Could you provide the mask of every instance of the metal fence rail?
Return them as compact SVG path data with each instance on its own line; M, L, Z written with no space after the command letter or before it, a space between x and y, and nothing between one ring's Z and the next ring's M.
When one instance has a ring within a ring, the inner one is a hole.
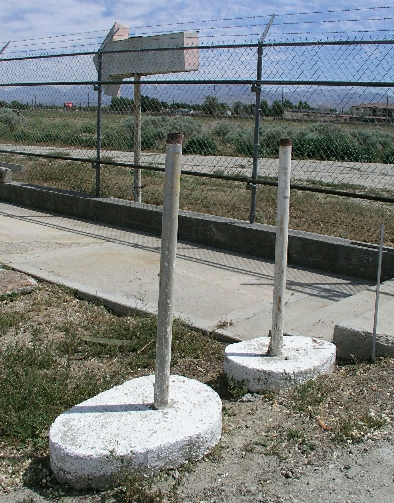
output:
M189 72L148 75L132 74L125 80L116 75L104 80L101 74L103 67L119 56L127 61L143 57L156 61L175 49L164 47L123 51L105 50L7 57L7 50L0 59L0 161L25 166L26 170L15 168L14 179L103 196L111 196L161 205L166 135L172 131L184 134L182 177L181 208L258 222L274 224L278 165L278 147L280 138L291 137L293 145L291 228L377 243L381 222L386 225L386 244L394 244L393 206L394 198L394 70L391 63L394 58L394 40L369 40L309 42L265 42L264 36L256 43L180 46L175 51L188 51L198 55L198 69ZM109 96L104 93L118 84L122 86L121 96Z

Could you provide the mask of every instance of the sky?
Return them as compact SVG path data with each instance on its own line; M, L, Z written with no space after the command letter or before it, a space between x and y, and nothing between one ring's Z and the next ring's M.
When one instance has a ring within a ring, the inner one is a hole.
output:
M209 46L222 44L254 44L260 39L273 15L273 21L264 42L342 40L394 40L394 0L333 0L329 2L317 0L176 0L164 2L160 0L36 0L0 0L0 21L2 28L0 39L0 59L11 60L3 62L0 77L2 83L63 81L72 82L93 80L98 76L91 55L68 58L12 60L20 56L54 55L97 51L115 21L130 26L130 36L142 36L180 31L199 30L199 46L208 46L200 51L200 70L192 76L197 79L254 79L256 72L256 49L234 51L210 51ZM264 78L310 80L315 78L354 81L374 79L379 82L394 80L391 50L374 45L357 51L323 48L284 54L268 47L264 51ZM64 96L70 100L70 88L58 86L50 96L46 88L1 88L0 98L31 101L36 99L44 103L61 102ZM90 90L83 93L85 102L94 93ZM123 86L122 94L132 90L131 86ZM178 98L173 96L158 97L167 101ZM156 96L155 86L145 91ZM179 74L179 79L189 78L187 73ZM209 92L220 92L220 88L214 86ZM55 91L63 92L57 97L53 96ZM374 68L373 75L364 74ZM203 99L206 88L198 99ZM254 99L250 92L247 99Z
M202 43L215 43L223 41L248 42L256 40L261 36L272 14L277 14L269 34L269 40L290 39L312 39L365 36L394 37L394 0L361 0L345 2L341 0L322 1L300 0L265 0L259 2L255 0L176 0L164 2L160 0L41 0L34 2L30 0L0 0L1 49L7 42L12 41L3 54L9 56L19 51L43 51L51 49L62 50L79 48L94 49L116 21L131 26L130 35L198 29Z

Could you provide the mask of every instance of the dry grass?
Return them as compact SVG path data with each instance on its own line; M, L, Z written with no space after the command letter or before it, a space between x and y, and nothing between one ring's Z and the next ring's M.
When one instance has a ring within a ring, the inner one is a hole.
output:
M380 224L385 223L385 245L390 246L394 245L394 213L393 206L389 204L293 190L290 199L290 228L298 230L339 237L362 242L379 243ZM181 182L180 208L187 210L243 220L249 220L251 191L247 191L244 183L214 179L208 179L183 175ZM29 157L23 158L4 154L3 159L8 162L21 163L29 168L26 173L15 175L13 180L94 194L95 192L95 173L90 164L77 163L69 161L38 159ZM134 172L130 168L112 167L102 167L101 178L102 195L116 197L129 200L133 199ZM262 185L258 189L256 221L260 223L276 225L276 188ZM161 173L143 170L143 178L145 186L143 194L144 202L155 205L162 205L163 177Z

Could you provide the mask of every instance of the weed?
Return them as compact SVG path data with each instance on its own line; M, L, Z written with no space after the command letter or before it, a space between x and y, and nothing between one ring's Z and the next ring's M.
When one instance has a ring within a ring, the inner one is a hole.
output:
M223 371L212 384L211 382L212 387L214 388L222 399L234 400L238 400L248 392L247 388L246 388L242 382L238 382L228 377Z
M283 452L283 441L279 437L273 436L275 437L267 438L262 441L256 440L253 445L259 446L264 448L265 455L270 456L275 456L281 461L285 460L286 456Z
M379 418L370 412L358 416L349 418L348 417L340 419L333 428L333 438L336 443L357 443L362 441L368 431L380 428L384 426L385 422L382 418Z
M20 344L7 347L4 353L0 355L0 386L3 391L0 395L0 438L11 441L30 442L38 446L46 442L46 434L49 426L57 416L67 408L105 388L106 381L88 370L77 379L73 379L70 366L56 357L51 345L36 345L28 346Z
M302 432L295 428L292 428L287 431L287 435L286 436L288 441L292 441L296 443L301 451L304 453L306 453L315 449L315 444L307 439L307 438L304 432Z
M164 501L164 494L159 490L152 490L152 484L153 482L151 478L145 477L138 475L129 475L122 481L122 485L114 490L113 495L116 502L121 503L160 503Z
M287 439L290 440L299 440L304 438L304 435L298 430L294 428L290 429L289 429L287 433Z
M1 313L0 316L0 335L4 335L10 328L16 327L22 323L26 320L26 314L16 311Z
M316 411L321 404L323 404L327 397L329 392L328 386L321 380L310 380L295 389L292 398L292 403L296 412L306 413L312 417L317 415Z
M215 328L217 329L226 328L233 325L234 324L232 320L229 321L225 320L220 320L216 326Z
M248 441L250 442L246 442L243 446L242 451L250 453L254 452L256 448L256 445L260 445L259 444L253 441Z
M224 417L234 417L236 414L234 410L231 410L224 406L222 408L222 413Z
M221 443L219 441L219 443L215 445L211 451L207 454L206 458L210 460L214 463L218 463L222 458L223 454L223 447Z

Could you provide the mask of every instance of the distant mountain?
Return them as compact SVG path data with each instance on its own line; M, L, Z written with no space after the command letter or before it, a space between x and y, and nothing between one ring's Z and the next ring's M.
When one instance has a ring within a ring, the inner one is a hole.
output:
M286 99L296 104L300 101L305 101L314 107L347 110L350 106L362 103L386 103L388 96L386 90L370 88L349 88L342 87L298 86L293 88L288 85L282 87L262 86L261 100L267 100L270 106L274 100ZM142 93L170 104L174 102L197 104L203 103L205 97L209 95L217 97L220 102L224 102L230 105L237 101L254 105L255 97L249 86L232 84L195 84L191 85L180 83L175 85L166 85L144 84L142 88ZM77 106L97 105L97 93L91 85L81 86L64 86L0 87L0 99L9 103L14 100L26 104L33 105L37 104L61 106L66 102L71 101ZM133 84L123 84L122 89L122 96L133 98ZM110 97L103 95L103 106L107 105L112 101ZM394 96L389 96L389 102L393 104Z

